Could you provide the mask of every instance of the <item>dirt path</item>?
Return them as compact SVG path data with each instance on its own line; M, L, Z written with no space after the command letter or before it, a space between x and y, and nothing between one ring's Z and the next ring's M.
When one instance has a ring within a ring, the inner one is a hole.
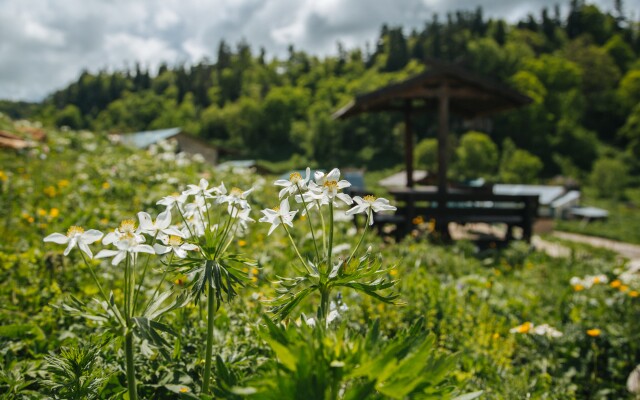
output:
M617 253L621 256L629 260L629 267L634 268L640 268L640 245L638 245L601 238L559 231L555 231L552 235L561 239L590 245L596 247L606 248ZM570 255L570 250L566 247L559 244L546 241L537 236L532 239L532 244L538 249L545 252L553 257L566 257Z

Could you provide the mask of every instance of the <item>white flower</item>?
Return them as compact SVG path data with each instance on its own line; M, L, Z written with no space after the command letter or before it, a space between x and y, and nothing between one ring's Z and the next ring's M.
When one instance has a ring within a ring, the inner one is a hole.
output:
M171 210L176 204L183 204L186 200L188 196L189 195L181 194L175 194L173 195L165 196L155 204L159 205L163 205L165 206L167 210Z
M164 246L156 243L154 246L154 249L157 254L165 254L171 251L173 251L176 256L180 258L186 258L187 254L186 251L193 251L198 249L198 246L190 243L185 243L180 236L170 235L172 236L165 236L160 239L164 244Z
M204 197L211 198L215 197L211 193L219 190L219 188L214 187L209 190L209 183L206 179L202 178L198 185L189 184L187 189L181 193L186 196L193 195L200 195ZM221 186L224 188L224 185Z
M308 211L312 210L314 208L319 208L320 206L329 205L329 199L320 192L316 192L309 190L301 195L299 194L295 195L295 202L300 203L307 206L302 208L302 216L306 215ZM310 183L314 186L313 182Z
M71 226L68 230L66 235L59 233L54 233L49 235L42 240L45 242L53 242L59 244L67 244L67 247L63 253L66 257L72 249L77 245L79 249L89 256L89 258L93 258L93 255L88 245L97 241L103 237L103 233L94 229L89 230L85 232L83 228L76 226Z
M563 336L563 333L554 328L547 324L543 324L541 325L535 326L531 332L538 335L545 336L553 338L558 338Z
M382 211L395 211L397 208L393 206L389 205L389 200L382 198L377 198L371 195L368 195L363 198L356 196L352 199L357 203L357 205L345 212L349 215L360 213L365 213L367 216L369 225L373 225L373 214L369 211L371 210L376 213Z
M254 187L246 191L242 191L241 189L235 187L230 190L228 195L226 194L221 194L218 198L219 203L229 203L229 205L236 205L243 209L250 208L246 198L254 189Z
M139 234L139 229L136 229L136 225L135 220L131 219L126 219L121 222L120 226L113 231L109 233L103 238L102 243L106 245L114 244L121 240L135 239L139 243L144 243L144 237Z
M290 209L288 199L284 198L279 207L275 207L274 209L266 209L261 212L265 215L258 221L263 222L267 222L272 224L268 234L269 235L274 231L276 227L283 223L293 227L292 221L297 211L289 211Z
M305 191L310 178L310 169L308 166L306 169L306 175L304 179L302 177L299 172L294 172L290 174L289 180L285 180L283 179L275 181L273 185L285 187L279 192L279 198L282 199L286 195L293 195L301 191Z
M640 394L640 365L638 365L630 374L627 380L627 388L629 392L636 394Z
M126 256L128 253L134 261L135 259L135 255L140 252L155 254L154 249L148 245L138 243L135 237L131 237L129 238L123 238L115 243L117 250L102 250L97 254L95 258L105 258L114 257L111 264L114 266L118 265Z
M335 168L325 175L325 174L316 170L315 177L315 184L313 181L308 185L310 190L322 195L325 199L333 201L335 206L338 204L333 200L336 198L340 199L348 205L352 205L353 201L347 194L337 192L352 185L347 180L339 180L340 176L340 170Z
M151 217L148 213L144 212L140 212L137 214L140 222L139 228L141 232L143 232L153 236L160 232L170 235L175 234L175 229L169 227L171 223L171 211L168 209L158 215L154 224Z

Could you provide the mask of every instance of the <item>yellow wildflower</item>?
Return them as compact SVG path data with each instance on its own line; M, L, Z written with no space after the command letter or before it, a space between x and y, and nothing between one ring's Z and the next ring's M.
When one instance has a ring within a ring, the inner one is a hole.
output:
M531 330L532 326L531 322L526 322L521 325L515 328L514 328L517 333L521 333L525 334L529 332Z
M0 170L0 181L4 182L8 180L8 177L5 172Z
M47 211L43 209L39 208L37 211L38 216L43 217L47 215Z
M635 298L639 297L640 295L639 291L633 290L629 292L629 296Z
M59 216L59 209L55 208L52 208L50 211L49 215L53 218L55 218Z
M622 282L621 281L616 279L610 283L610 286L613 288L619 288L622 284Z
M105 189L105 190L110 188L110 184L107 182L103 182L102 184L102 188Z
M396 268L394 268L390 270L389 273L392 276L397 276L398 272Z
M419 225L425 222L422 216L418 216L414 218L413 217L412 223L415 225Z
M495 340L499 339L500 338L500 334L499 333L495 333L492 335L492 339Z
M626 285L621 285L619 288L620 291L624 293L628 291L629 289L630 288Z
M588 335L592 337L596 337L600 335L601 334L601 330L596 328L592 329L590 329L586 331L587 335Z
M51 198L56 196L57 192L55 187L53 186L48 186L43 190L44 194Z
M63 179L57 182L58 186L61 189L68 187L70 183L70 181L65 179Z
M239 240L238 243L239 246L242 247L246 246L247 242L244 240Z

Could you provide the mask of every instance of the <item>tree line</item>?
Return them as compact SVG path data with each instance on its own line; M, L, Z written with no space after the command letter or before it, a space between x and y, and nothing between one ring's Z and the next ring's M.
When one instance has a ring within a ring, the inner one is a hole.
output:
M370 169L385 168L402 162L402 116L391 113L366 114L346 121L333 121L330 115L356 95L423 71L425 58L433 58L454 62L480 74L508 83L533 99L531 106L496 117L488 137L500 152L522 150L539 161L541 176L586 174L597 158L617 158L631 173L640 169L640 23L627 17L622 0L616 0L614 12L605 12L583 0L571 0L565 16L557 5L514 24L485 17L481 9L448 13L443 19L437 13L420 28L409 31L400 26L383 25L375 45L348 49L338 42L336 55L319 58L291 45L285 58L268 57L264 49L255 52L245 40L233 46L223 40L218 44L215 62L205 59L193 65L163 65L155 72L140 67L114 72L82 73L76 82L52 94L30 113L53 124L109 132L125 132L181 126L185 131L217 145L236 150L243 157L308 164L365 166ZM419 142L435 136L435 114L413 119ZM463 122L455 123L457 143L464 132ZM502 166L496 164L488 174L497 175ZM11 109L11 104L1 103L2 109ZM498 160L514 158L503 154Z

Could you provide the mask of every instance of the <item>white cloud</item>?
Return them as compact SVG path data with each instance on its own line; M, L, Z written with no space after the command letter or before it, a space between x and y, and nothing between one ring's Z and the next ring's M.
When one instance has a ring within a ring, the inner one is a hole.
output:
M204 57L215 59L218 44L221 39L232 45L245 38L254 51L263 46L270 56L284 56L289 44L314 54L323 55L336 52L336 44L339 40L349 48L375 42L382 23L420 29L435 11L440 14L459 9L473 9L481 3L487 16L508 18L513 22L531 12L538 15L543 6L552 7L559 0L479 0L473 4L463 0L180 0L104 0L97 1L75 0L0 0L0 98L37 100L75 80L82 70L114 69L137 63L153 69L160 63L198 62ZM613 0L594 0L604 9L612 8Z

